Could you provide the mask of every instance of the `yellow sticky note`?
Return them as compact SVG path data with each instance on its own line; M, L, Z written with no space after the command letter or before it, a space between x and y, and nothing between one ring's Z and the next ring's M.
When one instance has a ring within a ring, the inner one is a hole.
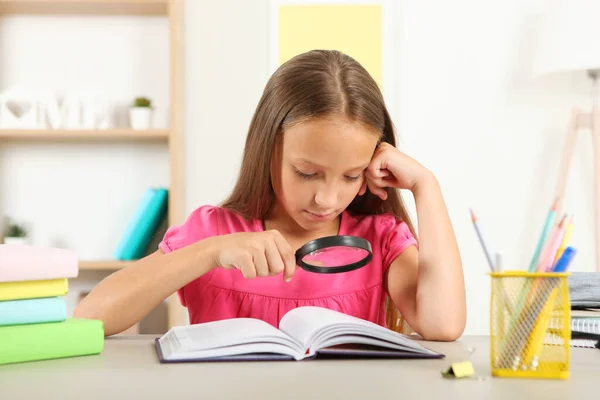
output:
M383 6L375 4L351 4L347 5L283 5L279 7L278 16L278 59L279 65L298 54L315 49L339 50L351 56L364 66L378 84L382 87L383 63Z
M442 376L449 378L461 378L473 376L475 373L472 363L469 361L460 362L454 363L446 370L442 371Z

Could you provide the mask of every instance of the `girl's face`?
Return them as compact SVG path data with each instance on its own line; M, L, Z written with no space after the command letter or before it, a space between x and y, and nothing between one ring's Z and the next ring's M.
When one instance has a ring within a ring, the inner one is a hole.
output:
M283 210L302 228L309 231L325 229L341 214L354 199L364 183L364 173L370 162L379 140L380 133L357 122L350 121L344 116L331 116L326 118L313 120L294 125L283 132L275 146L271 166L272 182L276 197L276 208Z

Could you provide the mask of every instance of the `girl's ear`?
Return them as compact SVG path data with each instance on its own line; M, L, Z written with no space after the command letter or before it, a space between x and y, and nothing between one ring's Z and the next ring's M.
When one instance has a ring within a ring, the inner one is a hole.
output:
M367 184L366 177L364 177L360 188L358 194L360 196L364 195L366 192Z

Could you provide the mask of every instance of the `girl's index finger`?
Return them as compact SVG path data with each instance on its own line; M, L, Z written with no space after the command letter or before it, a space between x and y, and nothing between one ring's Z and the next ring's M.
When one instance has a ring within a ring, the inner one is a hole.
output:
M275 244L276 244L284 264L283 278L285 282L289 282L295 272L296 268L296 263L295 254L286 239L281 235L275 235Z

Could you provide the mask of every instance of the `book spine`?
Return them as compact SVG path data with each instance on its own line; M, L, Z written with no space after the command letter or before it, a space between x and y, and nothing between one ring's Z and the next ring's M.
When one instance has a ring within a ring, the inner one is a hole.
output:
M118 260L130 260L129 256L136 234L136 230L145 213L146 213L151 202L156 193L155 189L149 188L146 191L133 217L128 224L126 229L113 253L113 257Z
M0 258L1 262L0 271L0 282L8 282L73 278L78 276L78 269L79 263L76 254L72 251L64 249L31 245L14 245L0 244Z
M97 354L103 350L104 340L104 331L102 321L94 320L84 320L68 319L64 322L9 326L0 328L0 365L6 364L79 356Z
M147 247L152 238L153 233L159 226L161 219L167 208L167 200L168 194L167 189L157 189L149 204L141 218L138 222L135 228L128 246L124 251L123 259L130 260L135 260L143 257Z
M67 316L66 303L64 299L56 297L51 298L29 299L20 300L0 301L0 326L31 324L50 322L60 322L65 320Z
M10 300L27 299L53 297L57 297L66 295L68 291L68 279L57 279L55 280L31 281L9 282L0 282L0 301Z

